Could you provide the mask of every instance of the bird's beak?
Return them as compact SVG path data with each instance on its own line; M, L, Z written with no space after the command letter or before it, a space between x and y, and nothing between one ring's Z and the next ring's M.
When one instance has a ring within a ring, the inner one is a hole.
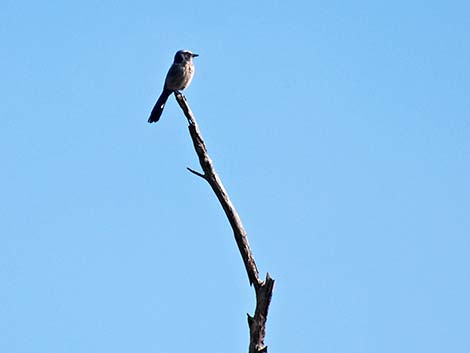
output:
M193 53L192 56L193 57L197 57L200 55L198 54Z

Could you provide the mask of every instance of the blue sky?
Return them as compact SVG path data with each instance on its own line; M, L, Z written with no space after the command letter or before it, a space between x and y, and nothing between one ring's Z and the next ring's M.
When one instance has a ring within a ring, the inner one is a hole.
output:
M103 1L39 2L5 0L0 7L0 95L0 163L0 353L244 352L249 342L245 315L254 311L254 292L249 286L229 225L209 186L184 168L199 168L182 113L171 96L159 124L146 124L175 51L186 48L198 53L195 78L185 94L195 114L216 167L244 223L261 273L268 271L277 280L265 338L271 352L373 353L380 352L470 353L470 99L470 34L469 5L462 1L360 2L270 1L221 3L205 1L129 2Z

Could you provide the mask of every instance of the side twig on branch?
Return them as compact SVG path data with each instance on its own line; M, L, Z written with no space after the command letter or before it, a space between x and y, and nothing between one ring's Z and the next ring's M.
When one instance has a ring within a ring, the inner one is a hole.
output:
M189 123L189 132L202 169L203 173L198 172L190 168L187 169L194 174L206 180L209 184L216 195L228 219L233 231L236 242L243 260L250 284L254 286L256 297L256 306L254 316L247 314L250 333L250 338L249 353L267 353L267 347L264 343L266 323L268 312L274 286L274 281L267 272L265 281L260 279L258 270L248 242L247 235L240 218L227 193L218 175L208 154L206 147L195 118L185 98L179 91L174 92L177 101L184 113Z

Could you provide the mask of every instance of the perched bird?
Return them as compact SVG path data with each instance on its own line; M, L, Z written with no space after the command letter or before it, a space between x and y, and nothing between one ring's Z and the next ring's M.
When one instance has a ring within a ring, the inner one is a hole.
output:
M195 69L192 59L199 54L195 54L188 50L180 50L175 54L174 61L167 74L162 92L151 112L148 122L151 123L156 122L159 120L164 108L166 101L173 91L177 91L185 89L191 83Z

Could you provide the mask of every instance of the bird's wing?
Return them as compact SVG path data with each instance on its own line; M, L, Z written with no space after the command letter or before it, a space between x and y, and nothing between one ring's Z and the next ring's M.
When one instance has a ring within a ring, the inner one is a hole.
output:
M165 82L165 88L171 90L178 90L182 89L183 83L184 85L185 75L185 69L184 65L174 64L170 67L170 68L167 74Z

